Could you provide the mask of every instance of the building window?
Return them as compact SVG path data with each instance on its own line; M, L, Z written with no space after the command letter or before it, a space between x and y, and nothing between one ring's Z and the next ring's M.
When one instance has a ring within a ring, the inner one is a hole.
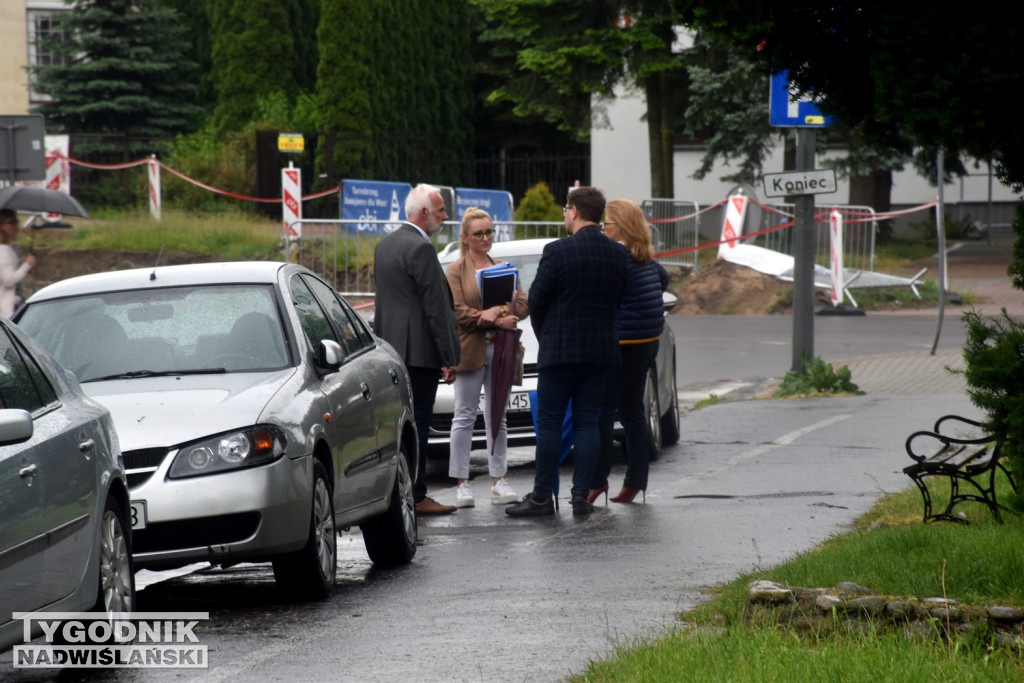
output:
M34 67L59 65L68 63L68 58L58 56L52 49L53 41L64 39L64 31L58 16L66 10L56 10L52 9L40 10L28 9L27 13L28 23L28 65ZM49 100L47 96L37 93L34 88L34 75L30 72L29 76L30 94L30 101L35 102Z

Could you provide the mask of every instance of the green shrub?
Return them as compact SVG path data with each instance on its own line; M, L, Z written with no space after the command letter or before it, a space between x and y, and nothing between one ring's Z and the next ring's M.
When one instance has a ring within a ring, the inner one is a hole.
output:
M773 395L779 397L802 395L850 393L858 394L863 392L851 381L851 373L848 367L844 365L837 370L819 357L811 357L805 353L803 360L802 371L798 373L791 371L787 373L783 381Z
M962 315L968 332L964 350L965 369L951 371L964 375L971 401L986 414L986 426L990 433L1004 439L1004 450L1009 461L1009 466L1019 479L1024 471L1024 324L1010 317L1004 308L999 316L984 316L973 310ZM1013 227L1017 235L1013 250L1014 257L1008 272L1015 288L1024 290L1024 203L1018 203ZM1024 489L1011 498L1010 505L1018 511L1024 511Z
M528 189L514 215L514 221L556 221L561 222L563 218L561 206L555 199L546 183L539 182Z

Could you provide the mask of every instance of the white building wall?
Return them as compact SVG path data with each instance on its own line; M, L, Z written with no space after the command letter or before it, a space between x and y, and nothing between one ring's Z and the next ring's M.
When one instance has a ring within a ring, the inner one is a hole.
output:
M650 174L645 101L641 92L618 89L616 99L600 101L602 124L595 126L591 136L591 182L609 197L624 197L639 202L650 197ZM733 171L719 161L704 180L695 180L692 175L699 167L704 153L703 149L677 149L675 153L674 183L675 199L696 202L702 206L718 203L724 199L735 184L722 182L719 178ZM904 171L894 174L892 205L918 205L938 199L938 190L909 165ZM945 203L985 203L989 198L988 166L984 164L975 169L972 163L970 177L947 184L944 188ZM849 182L838 178L838 191L833 194L817 196L817 204L847 204L849 197ZM784 171L781 140L763 166L764 173L775 173ZM993 202L1016 202L1018 198L993 177L991 195ZM818 158L817 165L821 169L823 160L830 156L842 156L841 150L831 150ZM760 200L764 202L763 187L755 185Z

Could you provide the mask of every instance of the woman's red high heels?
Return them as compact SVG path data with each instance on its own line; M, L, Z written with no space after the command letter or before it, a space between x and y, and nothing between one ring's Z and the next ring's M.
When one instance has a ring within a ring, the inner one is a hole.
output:
M590 489L587 499L589 503L593 504L600 496L603 492L605 496L605 505L607 505L608 499L608 493L609 487L606 483L602 488Z
M645 489L635 489L623 486L619 493L610 499L611 501L619 503L631 503L639 492L643 497L642 499L645 504L646 500Z

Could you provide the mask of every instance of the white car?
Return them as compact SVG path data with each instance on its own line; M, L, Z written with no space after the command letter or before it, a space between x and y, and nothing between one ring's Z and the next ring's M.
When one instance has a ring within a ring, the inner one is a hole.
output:
M135 588L131 558L131 531L128 525L129 495L118 440L109 411L85 395L75 378L60 367L44 349L7 320L0 318L0 651L23 641L24 621L12 618L12 613L53 612L131 612L135 607ZM34 636L39 634L39 622L30 623Z
M271 561L278 586L298 597L325 598L335 581L337 566L336 529L360 524L370 560L383 567L408 562L415 555L417 534L412 487L418 463L410 384L403 362L391 346L377 337L334 289L304 267L280 262L240 262L161 267L88 275L52 284L33 295L19 313L17 322L77 376L87 394L110 410L122 445L131 497L135 568L165 569L205 561L225 567L239 562Z
M651 459L656 459L663 445L675 444L680 436L679 414L676 379L675 338L670 326L666 324L662 333L657 357L649 372L645 395L649 435L652 445ZM538 342L528 318L520 327L522 331L521 341L525 348L523 386L513 386L506 414L506 423L509 446L534 444L535 432L531 408L531 395L536 396ZM536 273L544 247L555 239L529 239L495 242L489 253L498 262L509 262L518 267L524 290L528 291ZM454 406L453 386L441 383L438 389L430 431L431 455L440 458L447 457ZM483 414L483 393L474 430L474 447L485 447L485 434ZM452 242L439 255L440 267L445 268L459 258L459 242ZM669 293L664 293L666 312L675 305L677 298ZM622 428L616 423L616 431Z

